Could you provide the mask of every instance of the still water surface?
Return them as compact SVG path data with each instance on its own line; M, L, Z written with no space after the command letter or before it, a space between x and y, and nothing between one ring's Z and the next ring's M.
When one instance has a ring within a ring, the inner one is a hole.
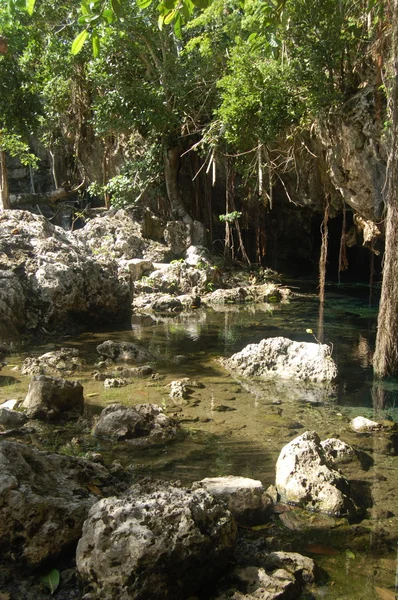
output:
M360 453L361 461L340 466L365 510L361 520L355 524L297 513L297 518L286 525L276 517L272 528L255 534L270 536L273 547L311 555L324 571L323 584L313 589L307 597L346 600L393 598L397 589L398 489L398 444L394 435L376 434L354 434L349 427L350 419L358 415L376 419L398 420L398 382L393 380L374 388L371 361L375 337L377 311L357 288L328 290L323 319L319 319L319 305L315 294L301 293L300 284L296 286L297 297L288 304L267 304L248 307L225 306L172 317L133 316L130 330L93 332L35 348L34 353L39 354L62 345L77 347L86 362L86 370L82 377L89 414L99 412L104 406L117 401L132 405L149 401L162 405L168 413L176 416L187 433L184 439L165 448L138 450L126 444L107 444L92 438L89 431L73 432L58 428L52 436L42 435L42 448L78 453L89 449L102 452L106 460L117 459L125 465L132 465L137 477L151 473L156 476L189 484L204 477L234 474L260 479L266 487L274 482L274 464L283 445L308 429L317 431L321 438L338 437L353 445ZM226 372L218 360L240 350L246 345L273 336L285 336L298 341L314 341L313 336L331 345L340 372L336 385L325 391L304 390L296 384L261 383L241 380ZM104 390L102 382L92 381L91 374L97 359L95 346L106 339L139 343L154 355L159 379L139 379L124 388ZM168 383L183 376L196 380L202 387L193 388L190 398L182 402L170 400ZM0 387L0 400L25 394L29 379L21 376L15 383ZM69 442L74 435L74 446Z

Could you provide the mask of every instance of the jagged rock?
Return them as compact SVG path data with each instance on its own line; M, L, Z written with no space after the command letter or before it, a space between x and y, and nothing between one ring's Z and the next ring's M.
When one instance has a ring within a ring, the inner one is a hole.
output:
M3 258L1 255L6 249L0 240L0 351L8 351L18 347L20 339L20 332L25 321L25 297L23 287L16 274L9 270L3 270Z
M189 391L187 382L184 380L174 380L169 383L167 387L170 387L170 391L169 396L173 399L187 399L190 393Z
M121 441L126 439L132 444L139 446L149 446L162 444L175 439L178 433L178 426L176 422L165 415L162 408L153 404L147 404L137 405L133 407L127 407L120 404L112 404L102 411L94 430L94 435L108 437Z
M191 245L200 246L206 246L208 237L207 232L202 223L195 221L191 224L184 223L180 221L171 221L167 223L164 233L164 238L166 242L170 247L172 252L177 256L182 256Z
M191 266L185 261L174 261L169 264L154 264L155 269L147 276L136 282L134 288L137 293L158 293L182 295L196 293L206 293L209 287L216 283L218 276L218 270L204 262L200 264L200 268Z
M20 372L25 375L34 375L43 374L50 375L62 373L68 375L74 372L82 369L83 365L79 355L79 351L74 348L60 348L59 350L48 352L38 357L30 357L25 359Z
M23 413L18 412L4 407L0 407L0 425L7 428L16 428L24 425L28 420L27 416Z
M339 461L351 458L355 456L355 452L353 448L349 445L341 440L336 438L329 438L321 442L321 445L324 450L327 457Z
M282 568L293 574L300 582L310 583L314 582L318 576L318 570L313 560L298 553L293 552L275 551L266 555L265 560L265 566L267 570L272 570Z
M93 481L104 491L116 493L113 487L109 488L111 481L110 475L103 466L72 457L42 452L28 446L12 442L1 442L0 447L0 543L2 550L2 560L36 565L54 558L77 543L81 534L83 523L91 506L98 501L98 497L91 493L88 484Z
M51 421L56 420L66 412L69 416L83 413L84 406L83 387L79 382L39 375L32 378L29 386L27 395L22 404L28 417Z
M383 424L373 421L362 416L358 416L351 420L350 425L353 430L360 433L366 432L370 432L379 430L383 428Z
M277 569L272 574L268 574L264 568L255 566L240 568L236 568L233 573L237 583L236 587L242 588L242 592L233 588L218 596L215 600L296 600L300 595L300 587L293 574L284 569Z
M320 439L316 432L307 431L283 447L276 463L276 486L282 502L299 505L307 509L326 513L337 516L355 514L355 507L349 495L349 483L337 469L335 464L331 457L327 455L322 447Z
M115 342L108 340L98 345L96 349L99 354L114 361L127 361L142 362L147 361L153 358L150 353L140 346L127 342Z
M197 268L211 267L210 254L207 248L203 246L192 245L187 248L185 255L185 262L190 266Z
M218 289L206 295L205 300L207 304L238 304L246 302L251 299L248 289L241 287L230 289Z
M117 598L121 600L185 600L223 573L232 558L236 534L236 528L232 515L204 489L188 490L163 482L150 482L133 486L124 497L103 499L93 506L84 525L83 534L77 547L76 562L80 577L97 598Z
M119 388L128 385L128 381L124 379L118 378L106 378L104 381L104 388Z
M153 263L151 261L137 258L130 260L126 263L130 273L133 280L137 280L141 279L144 275L149 273L153 271L154 269Z
M143 253L149 244L142 238L141 227L128 210L122 209L115 211L109 211L88 221L83 228L75 231L74 236L86 245L96 257L104 262L115 259L120 262L120 259L129 260L137 258L143 258Z
M330 381L337 376L337 367L331 356L331 351L329 346L315 343L297 342L281 337L264 339L258 344L249 344L240 352L235 354L223 362L226 368L245 377L256 377L265 379L274 378L289 379L289 378L318 383Z
M6 301L11 311L2 312L3 326L9 327L10 334L24 332L27 328L32 330L42 327L47 331L58 330L84 322L86 326L99 322L122 321L130 315L130 293L129 282L118 278L116 263L110 258L104 263L99 264L93 256L88 255L87 247L71 233L50 224L45 218L26 211L6 210L0 214L0 274L7 270L13 274L0 278L0 288L4 289L2 283L6 284Z
M268 520L272 512L273 502L266 492L260 481L238 476L228 476L224 477L205 478L195 485L202 487L215 497L224 501L229 511L232 513L239 523L250 525L263 523Z

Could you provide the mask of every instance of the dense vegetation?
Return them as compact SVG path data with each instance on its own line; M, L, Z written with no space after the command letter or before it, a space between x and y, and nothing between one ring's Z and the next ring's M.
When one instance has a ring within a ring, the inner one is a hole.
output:
M238 0L163 0L156 8L149 0L73 1L65 5L43 0L0 0L0 193L3 206L7 206L6 152L34 168L44 151L50 159L54 187L77 187L90 197L102 197L107 206L150 205L168 217L201 220L211 232L222 224L213 217L221 215L226 256L260 263L265 250L265 223L275 201L275 189L280 188L290 201L296 202L284 176L296 168L301 154L312 153L307 143L314 123L344 112L345 103L364 87L372 90L376 121L388 148L391 89L396 73L391 67L392 27L395 3L388 0ZM254 228L254 242L248 253L242 241L242 226ZM215 205L211 187L221 185L224 206Z

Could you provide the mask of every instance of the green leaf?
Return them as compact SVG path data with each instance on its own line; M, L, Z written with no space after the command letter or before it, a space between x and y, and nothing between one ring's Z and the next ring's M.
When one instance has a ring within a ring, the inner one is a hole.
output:
M164 15L162 14L160 14L158 18L158 26L159 30L162 30L164 22Z
M54 569L51 571L46 575L42 577L42 582L50 591L51 595L56 591L59 585L60 581L60 575L58 569Z
M87 30L86 29L81 32L78 35L74 40L72 44L71 51L72 55L77 55L81 50L88 36L89 35Z
M178 13L174 24L174 33L178 39L181 39L182 37L182 22L181 15L182 14Z
M97 31L93 31L92 36L92 42L93 56L94 58L98 58L100 54L100 39L98 35Z
M111 6L114 13L118 18L121 18L123 15L123 8L121 2L120 4L120 0L111 0Z
M108 24L111 24L114 20L114 15L113 11L109 9L105 9L102 14L102 17L106 20Z
M346 549L345 553L347 558L350 559L355 559L355 555L351 550L347 549Z
M177 13L176 8L165 15L164 19L164 23L166 24L170 24L174 19Z
M37 0L26 0L26 10L31 17L32 15L34 10L35 2Z
M152 4L152 0L136 0L136 5L137 3L138 8L142 10L147 8Z
M90 14L90 10L88 5L86 1L84 0L82 0L81 9L81 13L84 15L88 15Z

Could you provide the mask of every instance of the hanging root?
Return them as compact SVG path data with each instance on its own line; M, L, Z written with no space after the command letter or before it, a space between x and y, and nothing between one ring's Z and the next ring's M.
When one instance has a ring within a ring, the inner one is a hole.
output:
M325 198L325 206L324 217L321 226L321 249L319 263L319 300L322 305L325 299L325 291L326 269L327 260L328 244L328 230L329 208L329 202L328 198Z
M341 271L347 270L348 266L348 261L346 251L346 206L343 202L343 218L341 234L340 241L339 258L338 273L338 283L341 284L340 277Z

